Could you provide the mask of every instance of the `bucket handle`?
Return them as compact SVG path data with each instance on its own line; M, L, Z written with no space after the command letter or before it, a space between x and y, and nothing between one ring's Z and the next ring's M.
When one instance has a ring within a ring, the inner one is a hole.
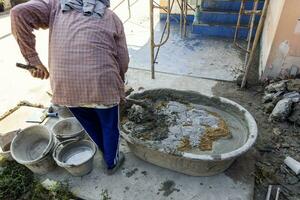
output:
M58 142L55 146L53 152L53 157L56 161L57 154L57 151L58 147L64 144L66 144L78 141L80 140L80 138L72 139L74 138L70 139L69 139L62 142ZM74 166L72 165L67 165L70 166Z
M15 130L17 136L21 131L22 133L22 131L21 127L20 129Z

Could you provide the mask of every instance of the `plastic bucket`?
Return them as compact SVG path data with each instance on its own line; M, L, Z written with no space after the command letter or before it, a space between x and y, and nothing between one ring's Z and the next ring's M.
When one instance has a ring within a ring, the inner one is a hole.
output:
M14 138L11 144L11 154L14 159L19 163L24 165L28 168L35 173L40 174L44 174L54 169L56 165L51 155L51 151L54 145L53 135L48 130L45 126L41 125L36 125L27 128L19 132Z
M55 136L60 142L71 139L81 139L83 138L85 134L85 130L84 129L75 117L69 117L71 118L66 118L59 121L52 127L52 131Z
M93 168L93 162L97 149L95 143L89 140L83 140L69 139L71 140L66 140L63 142L57 144L54 149L53 153L53 157L56 162L58 166L65 168L68 172L74 176L82 176L88 174Z

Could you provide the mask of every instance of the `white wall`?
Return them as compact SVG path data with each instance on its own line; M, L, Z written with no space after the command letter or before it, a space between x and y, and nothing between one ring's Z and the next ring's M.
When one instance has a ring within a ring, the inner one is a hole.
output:
M274 78L278 77L285 78L289 77L290 70L294 65L296 70L297 67L300 73L300 0L271 0L270 8L268 14L261 43L261 64L260 68L261 70L261 78L264 79Z
M286 0L270 0L270 3L268 9L263 32L261 38L261 44L260 65L260 69L259 71L261 76L264 70L267 65L267 60L268 60L271 49L277 29L279 21L282 11L284 4Z

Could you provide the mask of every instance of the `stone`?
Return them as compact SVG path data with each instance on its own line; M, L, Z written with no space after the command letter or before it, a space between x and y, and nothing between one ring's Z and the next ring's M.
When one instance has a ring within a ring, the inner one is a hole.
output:
M264 112L269 113L271 113L273 110L275 106L276 105L272 102L268 102L270 103L266 103L264 106Z
M283 96L281 95L284 94L284 91L279 91L274 94L273 95L273 100L272 101L274 104L275 106L281 99L282 101Z
M287 183L291 185L294 185L299 182L299 179L295 176L288 175L286 179Z
M48 179L46 179L42 182L41 183L42 185L45 189L50 190L55 187L58 183L57 181L51 180L47 178Z
M293 101L291 99L287 98L280 100L276 105L271 114L269 118L269 121L282 121L286 120L286 118L290 115L292 108Z
M300 126L300 103L297 103L294 107L294 108L291 115L288 119L289 121L296 124Z
M299 92L300 90L300 79L292 79L291 81L290 79L287 83L287 90L290 91L294 91Z
M277 136L280 135L281 135L281 130L278 128L273 128L273 134Z
M288 81L283 80L281 81L269 84L270 85L266 86L265 91L269 93L274 93L279 91L283 91L286 90L286 82Z
M283 96L281 95L285 92L283 91L279 91L275 93L266 93L263 98L263 103L273 102L276 105L278 101L280 101L281 100Z
M272 101L273 99L273 93L268 93L264 95L263 98L263 103L267 103Z
M288 98L293 99L291 100L295 103L298 103L300 100L300 93L295 91L291 92L290 92L283 95L284 98Z

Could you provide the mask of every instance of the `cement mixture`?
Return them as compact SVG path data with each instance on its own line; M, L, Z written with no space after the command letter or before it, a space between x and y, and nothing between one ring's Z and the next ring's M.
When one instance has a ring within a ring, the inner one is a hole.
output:
M227 124L221 116L215 112L213 112L206 106L196 104L176 102L177 101L157 101L152 105L153 109L148 109L139 105L132 105L128 111L128 118L123 120L123 129L131 133L135 137L145 141L158 143L165 150L169 152L178 151L184 152L191 151L212 151L214 141L221 139L230 139L232 136Z

